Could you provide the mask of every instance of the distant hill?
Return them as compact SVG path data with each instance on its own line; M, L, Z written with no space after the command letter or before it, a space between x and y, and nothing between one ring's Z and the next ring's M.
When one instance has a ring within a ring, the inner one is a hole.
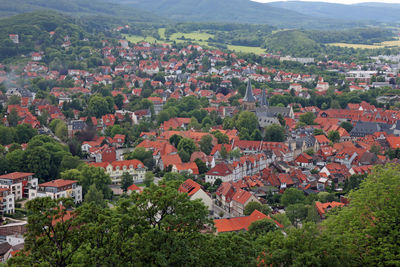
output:
M126 22L165 22L166 20L148 12L131 7L121 5L117 3L112 3L100 0L11 0L0 0L0 17L10 16L22 13L25 13L40 10L53 10L75 16L95 16L106 17L115 20L122 20Z
M293 11L270 5L246 0L107 0L112 2L125 4L143 9L174 20L180 21L227 22L261 24L267 24L276 26L282 28L339 28L355 26L360 26L348 21L340 21L334 18L321 20L316 18Z
M266 4L264 5L290 10L295 10L302 14L310 16L344 20L363 21L390 22L400 22L400 4L370 3L365 3L350 5L319 2L293 1L284 2L280 1Z
M290 54L295 56L299 55L306 56L312 56L305 54L307 50L313 53L317 52L321 50L321 45L315 41L310 38L306 33L296 30L286 30L277 32L267 37L265 42L265 46L268 52L272 52L276 53L280 52L284 55Z

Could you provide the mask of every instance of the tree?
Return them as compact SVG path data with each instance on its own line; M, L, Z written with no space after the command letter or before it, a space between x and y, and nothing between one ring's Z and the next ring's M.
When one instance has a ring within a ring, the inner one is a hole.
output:
M299 222L303 220L307 217L307 209L305 205L301 203L296 203L298 204L294 204L287 206L286 210L285 208L285 213L294 226L297 227Z
M188 162L190 159L190 157L195 150L196 150L196 146L195 142L191 139L187 138L183 138L179 143L177 148L180 155L181 155L182 152L185 152L185 160L181 159L185 162Z
M109 175L105 173L103 169L95 167L90 166L85 164L81 164L77 169L68 170L62 173L61 174L61 178L67 180L78 180L82 186L83 195L85 196L89 189L92 184L95 184L97 189L102 192L105 199L110 199L112 195L112 192L109 186L111 183L111 179Z
M97 189L95 184L93 184L89 187L88 191L85 196L84 201L87 203L93 203L101 207L105 207L106 203L105 204L103 193Z
M207 172L208 170L208 168L206 164L199 158L195 159L195 162L198 168L199 172L199 174L202 174Z
M324 224L327 229L326 234L331 240L332 245L340 246L347 255L352 255L351 262L353 266L395 265L399 263L398 251L400 250L400 245L398 241L400 236L400 225L396 218L400 218L400 196L397 191L400 186L400 167L393 164L389 164L382 166L378 165L373 171L361 184L359 189L351 192L349 195L351 205L341 209L335 214L328 217Z
M252 133L251 135L251 139L254 141L261 141L262 139L261 133L259 129L255 129Z
M176 148L177 148L179 143L183 138L182 136L175 134L171 136L169 140L170 144L172 145Z
M241 112L236 122L236 126L239 131L241 132L245 129L246 129L248 133L252 133L254 130L258 128L258 121L256 116L255 113L247 111L242 111L244 112Z
M127 156L127 160L136 159L142 162L148 169L152 169L154 165L154 162L153 155L152 151L146 151L146 149L142 147L136 147L134 151Z
M307 125L314 125L315 123L314 121L316 117L314 113L312 112L307 112L304 114L300 115L299 120L301 122L306 124Z
M334 143L336 143L340 141L340 135L338 131L329 131L328 134L328 139Z
M15 128L12 128L0 125L0 144L4 145L8 145L14 142L16 137L16 132Z
M50 266L67 266L72 264L72 259L75 252L81 245L82 240L79 234L80 231L73 213L67 209L73 207L73 201L70 199L61 199L53 200L47 197L45 198L37 198L26 203L26 207L29 215L28 218L27 232L25 238L25 243L23 256L17 257L12 265L28 266L36 262ZM63 205L58 204L62 201Z
M200 149L202 151L207 155L210 155L211 152L213 147L212 141L213 141L212 137L210 135L206 135L202 137L199 143Z
M62 122L59 122L55 128L55 132L54 132L56 136L62 140L66 140L68 137L68 131L67 126L65 122L61 121Z
M265 141L277 142L281 142L285 141L285 131L283 127L277 124L272 124L265 129L265 138L264 136Z
M315 128L317 129L314 129L313 135L315 136L320 135L324 135L324 131L321 129Z
M127 192L128 187L132 185L133 183L133 176L128 173L129 172L124 172L121 177L121 187L123 191L123 192Z
M225 146L222 146L220 152L221 158L225 160L226 158L227 160L228 155L227 148L226 150Z
M122 109L124 102L123 104L124 98L121 94L117 94L114 98L115 105L119 108L117 109Z
M146 187L150 187L151 183L152 185L154 181L154 173L152 172L146 172L144 181L143 181L146 186Z
M26 123L22 124L21 124L16 127L16 132L18 143L22 144L24 143L28 143L30 139L36 135L37 135L37 132L35 128L34 130L30 124L24 124Z
M223 134L219 131L215 131L211 133L217 138L218 142L218 144L229 144L229 137L225 134Z
M299 203L303 203L305 199L305 197L303 191L293 188L289 188L288 190L287 188L281 198L281 202L283 206L287 207L287 206Z
M8 114L7 120L10 127L14 127L17 126L20 119L18 115L18 113L16 109L14 108L12 108L9 115Z
M271 209L266 205L264 203L264 205L258 202L253 201L253 202L248 203L245 207L244 211L244 215L249 216L254 210L258 210L259 211L266 215L268 215L271 213Z
M275 222L273 220L269 219L263 219L254 222L249 226L248 231L251 234L256 236L263 235L269 232L271 232L277 230L277 226Z
M345 129L349 134L353 128L353 125L349 122L347 121L345 121L341 123L340 126L341 127Z

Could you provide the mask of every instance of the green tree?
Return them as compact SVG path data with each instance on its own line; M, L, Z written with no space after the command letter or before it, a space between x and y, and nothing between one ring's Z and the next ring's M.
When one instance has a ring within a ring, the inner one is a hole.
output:
M264 219L253 222L250 226L249 225L248 231L250 234L255 235L257 236L267 234L265 233L271 232L277 230L277 226L278 227L273 220L269 219Z
M264 136L265 141L277 142L281 142L285 141L285 131L283 127L277 124L272 124L265 129L265 138Z
M179 143L177 148L180 155L181 155L181 152L184 152L188 155L185 155L185 160L181 159L187 163L190 159L190 157L195 150L196 150L196 146L195 142L191 139L187 138L183 138Z
M20 119L18 115L18 113L16 109L14 108L12 108L9 115L8 115L7 119L9 126L13 127L17 126Z
M207 155L210 155L211 152L213 147L212 141L213 141L212 137L210 135L206 135L202 137L199 143L200 149L202 151Z
M133 183L133 176L128 173L129 172L124 172L121 177L121 187L123 191L123 192L127 192L128 187L132 185Z
M244 112L241 112L236 122L236 126L237 128L240 132L247 128L247 133L251 133L256 129L258 129L258 121L256 116L255 113L247 111L242 111Z
M61 178L68 180L78 180L82 186L83 195L85 196L88 191L90 186L94 184L98 190L102 193L105 199L110 199L112 194L111 190L108 186L111 184L111 180L110 176L105 173L103 169L86 165L87 164L82 164L76 169L68 170L61 173Z
M142 147L136 147L134 151L127 156L126 160L136 159L142 162L148 169L152 169L154 165L154 162L153 155L152 151L146 151L146 149Z
M352 123L345 121L341 123L340 126L341 127L345 129L349 134L353 128L353 127Z
M252 133L251 135L251 139L254 141L260 141L262 140L262 136L260 131L259 129L255 129Z
M338 131L329 131L327 136L329 140L333 142L334 143L336 143L340 141L340 135Z
M317 129L314 129L313 135L315 136L320 135L324 135L324 131L321 129L315 128Z
M93 203L101 207L105 207L106 204L104 198L103 193L97 189L95 184L92 184L89 188L87 193L86 194L84 199L85 203Z
M62 122L59 122L55 128L55 132L54 132L56 136L62 140L66 140L68 137L68 131L67 126L65 122L61 121Z
M300 203L296 203L298 204L294 204L287 206L286 210L285 208L285 213L293 225L296 227L298 226L299 222L303 221L307 216L307 208L304 204Z
M144 181L143 181L146 186L146 187L150 187L151 183L152 185L154 181L154 173L152 172L146 172Z
M217 138L218 142L218 144L229 144L229 137L225 134L223 134L219 131L215 131L211 133Z
M172 145L176 148L177 148L179 143L183 138L182 136L175 134L171 136L169 140L170 144Z
M307 112L304 114L300 115L299 120L301 122L306 124L307 125L314 125L315 123L314 121L316 117L314 113L312 112Z
M264 205L258 202L253 201L253 202L248 203L245 207L244 211L244 215L249 216L254 210L258 210L259 211L266 215L268 215L271 213L271 209L266 205L264 203Z
M199 172L199 174L203 174L207 172L208 170L208 168L206 164L199 158L195 159L195 162L198 168Z
M288 190L287 188L281 198L281 202L283 206L287 207L287 206L299 203L304 203L305 199L305 197L303 191L293 188L289 188Z
M16 141L16 132L15 128L12 128L0 125L0 144L4 145L8 145Z

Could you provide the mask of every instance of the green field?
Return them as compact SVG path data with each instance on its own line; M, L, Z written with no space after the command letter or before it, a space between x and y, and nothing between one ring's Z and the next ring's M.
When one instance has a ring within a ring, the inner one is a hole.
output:
M400 38L395 38L398 40L391 41L387 41L380 43L376 43L373 45L358 44L340 43L331 43L327 45L335 46L351 48L353 48L358 49L356 48L365 49L374 49L388 47L400 47Z
M154 43L158 40L157 39L151 36L144 37L142 36L134 35L130 35L124 34L123 36L129 41L133 43L138 43L142 41L145 41L150 43Z
M160 43L167 43L171 44L175 41L177 43L181 43L188 42L198 44L198 45L210 47L208 44L208 38L214 38L214 35L209 33L201 32L182 33L182 32L175 33L170 36L166 41L165 28L159 28L158 31L161 40L157 40L157 39L151 36L146 37L134 35L123 35L127 40L133 43L137 43L143 41L151 43L159 42ZM258 47L240 46L232 45L228 45L228 49L236 52L249 53L260 54L265 53L265 49Z
M228 49L236 52L249 53L253 53L258 55L260 54L264 54L266 53L265 49L258 47L241 46L229 45L228 44Z

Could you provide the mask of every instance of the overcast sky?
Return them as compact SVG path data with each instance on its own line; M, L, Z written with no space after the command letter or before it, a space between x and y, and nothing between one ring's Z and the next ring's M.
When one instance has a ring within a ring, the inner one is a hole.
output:
M360 0L308 0L306 1L323 2L327 2L345 4L350 4L367 2L371 2L390 3L396 3L400 4L400 0ZM265 3L270 2L281 1L283 0L253 0L253 1ZM304 0L299 0L302 1Z

